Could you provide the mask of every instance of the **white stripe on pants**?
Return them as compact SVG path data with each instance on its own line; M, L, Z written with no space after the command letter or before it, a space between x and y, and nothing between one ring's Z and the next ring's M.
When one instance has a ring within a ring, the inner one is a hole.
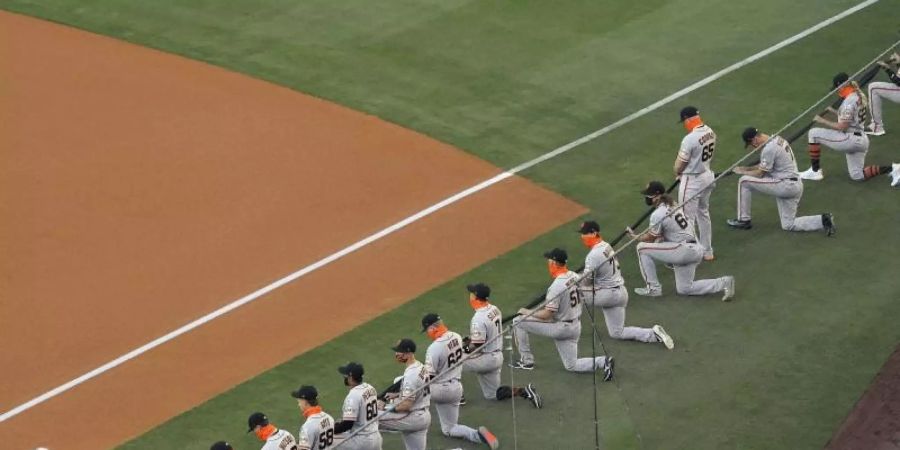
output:
M738 194L738 208L737 219L751 221L751 205L752 191L776 197L777 204L782 228L787 231L815 231L824 229L821 215L796 217L798 205L803 193L803 186L801 181L783 180L767 177L762 178L745 175L739 179Z
M878 127L883 127L882 114L882 99L886 99L896 103L900 103L900 87L893 83L887 82L875 82L869 84L868 89L869 98L871 103L870 107L873 123Z
M694 280L696 268L703 256L703 247L695 243L679 243L669 242L655 243L643 242L637 245L639 264L642 275L648 287L652 289L661 289L661 285L658 280L656 272L655 261L673 264L675 274L676 292L681 295L702 295L724 291L726 283L726 277L704 280Z

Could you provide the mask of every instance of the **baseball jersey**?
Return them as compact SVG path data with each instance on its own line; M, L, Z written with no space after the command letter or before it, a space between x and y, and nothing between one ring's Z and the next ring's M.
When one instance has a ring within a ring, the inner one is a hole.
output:
M660 203L659 205L650 216L650 231L653 235L663 237L664 241L669 242L675 242L696 241L693 231L693 227L691 222L683 212L683 210L679 210L668 216L670 207L664 203ZM671 208L675 209L675 204Z
M849 124L846 131L851 133L862 132L867 115L867 109L863 103L859 93L855 91L843 99L838 111L838 121Z
M298 434L298 450L322 450L332 448L334 441L334 420L330 415L320 410L320 411L307 417Z
M568 271L564 274L560 275L554 279L547 291L546 296L547 301L544 307L554 312L554 319L557 321L570 321L579 319L582 311L582 307L577 286L577 283L567 287L568 280L574 277L576 273Z
M374 387L367 383L362 383L351 388L343 404L342 411L342 420L349 421L354 421L352 428L347 432L354 432L359 429L364 428L371 422L373 423L360 433L366 434L379 431L378 422L374 420L377 415L377 392Z
M424 364L416 360L415 363L407 367L404 372L401 384L399 400L404 400L413 399L413 403L410 410L428 409L430 402L429 392L427 388L421 389L429 379L429 375Z
M447 331L430 344L427 350L425 365L430 376L434 378L438 378L438 382L453 380L459 380L461 377L463 366L460 362L464 355L461 335L451 331Z
M297 440L288 432L284 430L277 430L276 432L269 436L261 450L298 450Z
M700 174L710 171L710 165L716 145L716 136L711 128L704 124L696 127L683 138L678 155L678 159L687 163L682 173L685 174Z
M474 343L483 344L480 350L486 353L496 352L502 350L502 341L498 336L502 331L502 315L500 309L489 303L488 305L478 309L473 316L470 325L470 340Z
M797 166L793 152L788 142L779 136L772 136L766 145L761 149L759 168L765 172L770 177L777 179L795 178L799 176Z
M619 265L616 257L609 257L614 253L611 245L604 241L600 241L599 243L593 246L586 257L584 272L588 281L586 287L592 287L596 289L613 288L624 285L624 281L619 270Z

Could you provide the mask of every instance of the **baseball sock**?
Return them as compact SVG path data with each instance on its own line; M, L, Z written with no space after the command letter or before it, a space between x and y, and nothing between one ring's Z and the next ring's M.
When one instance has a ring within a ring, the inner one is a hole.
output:
M820 171L820 158L821 152L819 144L811 143L810 142L808 152L811 160L811 164L813 171Z
M864 168L863 173L864 171L864 179L868 179L882 174L886 174L891 172L891 167L887 166L879 166L871 165L873 166L868 166Z

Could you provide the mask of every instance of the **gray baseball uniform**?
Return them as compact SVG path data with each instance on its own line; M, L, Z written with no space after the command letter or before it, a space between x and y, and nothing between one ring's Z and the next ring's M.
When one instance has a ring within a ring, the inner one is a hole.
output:
M450 437L460 438L475 442L481 443L478 431L472 428L458 423L460 401L463 395L463 387L460 380L463 367L461 361L464 355L462 339L460 335L451 331L447 331L430 344L427 350L425 366L431 378L435 380L430 386L432 402L437 410L443 434Z
M704 252L703 246L697 244L693 232L693 223L679 210L668 216L671 207L661 202L650 218L650 233L663 239L657 242L643 242L637 245L637 252L642 275L648 287L652 290L662 289L656 274L655 261L673 264L674 268L677 293L683 295L702 295L724 291L727 284L727 277L708 280L694 280L696 268L702 259Z
M602 308L609 335L614 339L633 340L645 342L657 342L656 336L652 329L635 327L624 327L628 297L617 259L613 254L614 250L606 241L601 241L591 248L585 259L584 277L580 287L581 295L586 305Z
M704 124L696 127L683 138L678 155L679 160L687 163L682 173L679 188L679 202L684 204L684 212L698 228L700 242L703 246L705 255L713 255L712 238L712 227L709 209L709 199L715 185L714 181L715 175L709 167L714 155L716 140L716 135L711 128Z
M354 425L344 436L336 435L335 439L341 442L340 450L382 450L382 439L379 431L377 417L377 390L367 383L362 383L351 388L342 406L342 420L354 420ZM352 438L345 439L349 434L357 432Z
M279 429L268 437L261 450L288 450L297 449L297 442L293 435L288 432L289 431Z
M824 229L821 215L796 217L797 210L803 191L802 181L799 179L796 161L792 150L788 142L779 136L772 136L769 141L761 150L759 168L765 172L764 177L756 177L745 175L740 178L738 184L738 219L747 221L751 220L751 205L752 191L776 197L777 204L782 228L788 231L815 231Z
M900 103L900 77L895 74L894 77L897 77L898 82L873 82L868 85L868 91L870 103L870 107L872 114L872 122L876 128L883 128L882 111L882 100L885 99L895 103Z
M424 387L429 376L424 364L417 361L405 369L401 385L398 401L413 399L413 403L409 412L389 412L382 415L379 419L380 430L401 431L406 450L426 450L427 432L431 419L429 408L430 399L428 387Z
M603 367L606 362L606 357L586 358L577 358L577 346L581 330L580 316L582 311L582 307L577 285L567 286L567 282L576 275L573 271L568 271L554 279L546 293L546 302L543 307L554 312L552 321L546 322L531 318L525 319L521 315L514 319L514 335L522 362L529 364L534 364L534 356L530 348L529 333L552 338L555 342L560 357L566 370L577 372L591 372Z
M323 450L332 448L334 440L334 420L330 415L321 410L307 417L298 434L298 450Z
M502 344L502 314L498 307L488 304L475 311L470 324L470 339L472 343L483 345L464 362L464 370L476 373L484 398L490 400L496 399L496 392L501 384L501 368L503 363Z
M838 121L849 124L845 131L817 127L809 130L808 137L809 144L820 144L845 154L849 176L856 181L865 179L864 173L865 159L869 144L868 136L862 131L867 115L867 110L859 93L855 92L845 97L838 111Z

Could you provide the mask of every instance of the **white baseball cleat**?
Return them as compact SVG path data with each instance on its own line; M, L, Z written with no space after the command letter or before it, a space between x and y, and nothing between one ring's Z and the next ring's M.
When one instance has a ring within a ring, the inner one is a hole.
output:
M726 283L723 296L721 301L729 301L734 296L735 292L735 278L732 276L727 276L725 283Z
M659 341L665 345L667 349L672 350L674 347L674 341L672 337L665 331L663 327L657 324L652 327L652 329Z
M660 288L653 289L648 287L642 288L635 288L634 291L637 295L649 297L660 297L662 294Z
M806 180L818 181L824 178L823 172L822 174L821 168L819 171L815 171L811 168L810 168L798 174L800 178Z
M869 135L876 136L881 136L885 134L885 130L884 130L883 126L877 126L876 124L872 123L866 128L868 128L865 133Z
M892 170L890 175L892 179L891 186L893 187L900 186L900 163L892 163Z

